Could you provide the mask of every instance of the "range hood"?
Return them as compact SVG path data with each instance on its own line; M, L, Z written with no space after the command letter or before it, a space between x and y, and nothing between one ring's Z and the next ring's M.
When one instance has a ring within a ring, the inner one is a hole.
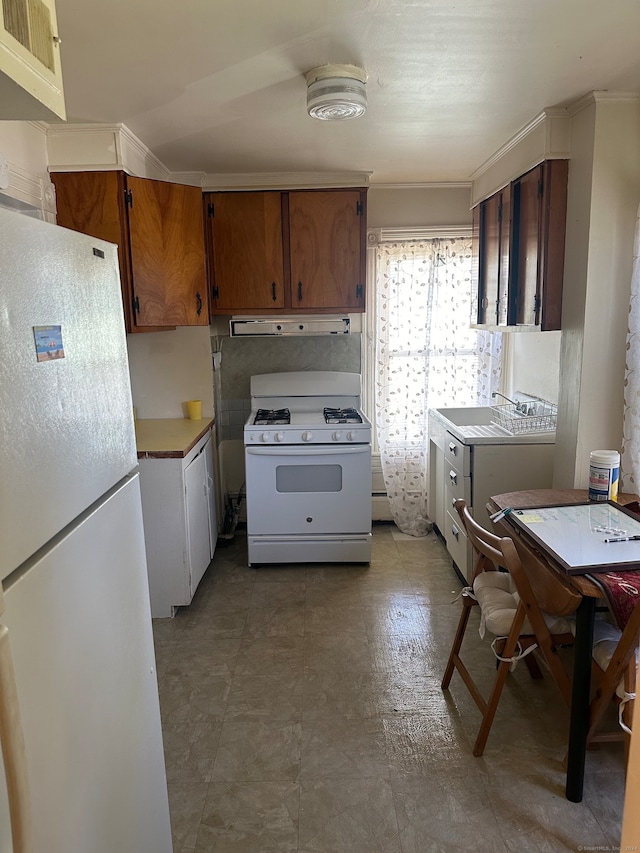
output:
M337 335L350 334L350 319L343 317L309 317L294 316L278 318L258 318L232 317L230 323L230 336L294 336L317 335Z

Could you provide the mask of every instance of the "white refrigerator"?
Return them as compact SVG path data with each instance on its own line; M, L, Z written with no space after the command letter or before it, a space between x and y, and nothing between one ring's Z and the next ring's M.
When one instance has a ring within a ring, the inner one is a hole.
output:
M0 771L0 853L170 853L172 845L151 622L133 414L116 246L0 208L0 577L5 608L0 614L0 740L3 762Z

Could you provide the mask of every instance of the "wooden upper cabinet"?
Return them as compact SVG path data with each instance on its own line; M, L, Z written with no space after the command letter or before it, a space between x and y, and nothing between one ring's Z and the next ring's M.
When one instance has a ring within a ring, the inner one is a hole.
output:
M246 313L345 312L365 311L365 292L366 189L206 193L204 197L207 227L212 314Z
M478 323L488 325L505 324L507 319L511 198L509 186L480 204L474 210L474 221L477 220L477 235L472 238L473 245L477 243L478 267Z
M210 263L212 306L223 314L243 310L253 311L284 308L285 302L285 276L283 251L282 196L281 192L219 192L205 194L205 211L207 219L207 235Z
M126 176L134 306L137 325L148 326L174 325L179 326L208 325L209 321L205 268L204 234L202 211L202 194L200 188Z
M541 164L513 183L514 201L514 257L518 272L517 288L513 288L509 314L510 325L537 325L539 314L539 276L541 233L542 167Z
M497 328L533 327L544 331L561 329L561 325L568 168L567 160L551 160L543 162L473 209L478 232L474 243L477 256L478 325Z
M513 194L511 187L505 187L500 193L500 206L499 215L500 227L498 281L496 314L498 325L505 325L508 321L509 291L510 287L511 263L512 221Z
M564 266L569 160L552 160L543 162L540 239L538 281L538 299L540 315L537 319L543 330L560 330L562 321L562 301Z
M58 224L117 244L127 332L147 331L190 325L208 325L208 316L201 192L199 188L128 176L122 172L75 172L51 174L56 188Z
M302 191L289 193L290 242L292 306L305 310L326 309L364 311L364 259L365 209L364 193L358 190L339 191Z

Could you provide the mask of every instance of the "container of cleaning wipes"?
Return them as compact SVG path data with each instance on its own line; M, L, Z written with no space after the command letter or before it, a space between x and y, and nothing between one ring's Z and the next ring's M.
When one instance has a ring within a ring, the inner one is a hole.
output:
M620 452L610 450L597 450L590 453L589 481L588 497L590 501L598 501L617 500L620 465Z

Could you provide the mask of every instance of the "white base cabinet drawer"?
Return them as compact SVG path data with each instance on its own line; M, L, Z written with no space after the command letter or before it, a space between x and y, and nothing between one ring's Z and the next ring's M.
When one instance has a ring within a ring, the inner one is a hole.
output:
M453 561L466 580L470 582L473 568L472 547L467 537L458 515L455 512L455 516L447 509L446 513L445 536L448 551Z
M454 468L459 471L465 476L471 475L471 447L464 444L448 431L445 435L444 445L445 461L445 465Z
M448 467L445 471L445 506L446 510L450 511L455 518L456 514L454 504L457 499L464 499L468 506L472 506L472 484L470 476L463 476L458 470Z
M445 518L444 530L438 525L445 539L447 550L462 574L469 580L473 569L471 548L467 541L454 505L456 499L463 498L476 521L490 531L494 530L485 507L492 495L527 489L551 488L553 478L553 468L554 444L529 444L521 443L497 445L480 444L476 445L464 445L449 433L445 433L444 446L444 469L441 473L443 482L435 486L443 489Z

